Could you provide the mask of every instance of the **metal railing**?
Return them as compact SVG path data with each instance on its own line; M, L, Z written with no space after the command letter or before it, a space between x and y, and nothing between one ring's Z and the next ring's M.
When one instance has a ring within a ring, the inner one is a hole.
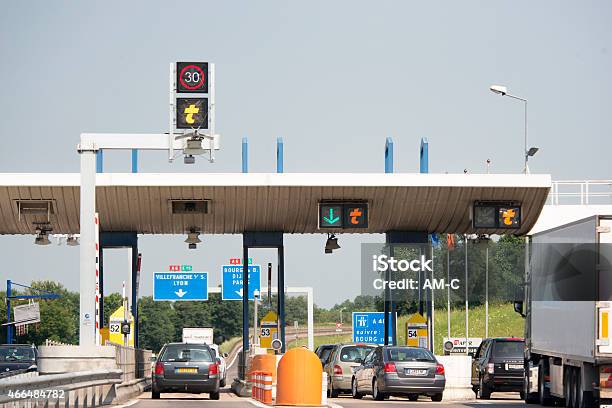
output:
M10 407L35 406L39 404L43 406L70 406L75 404L93 406L103 405L111 402L113 395L110 391L110 386L121 383L121 370L116 369L112 370L87 371L59 374L54 374L39 376L32 378L9 378L4 381L0 382L0 407ZM50 395L41 395L43 391L50 391Z
M553 181L549 195L547 204L554 205L601 205L612 204L612 180L566 180L562 181Z
M107 341L105 345L111 345L115 347L116 353L116 360L117 366L123 371L122 379L124 383L139 378L151 378L151 364L150 362L152 354L151 350L136 349L132 347L128 347Z

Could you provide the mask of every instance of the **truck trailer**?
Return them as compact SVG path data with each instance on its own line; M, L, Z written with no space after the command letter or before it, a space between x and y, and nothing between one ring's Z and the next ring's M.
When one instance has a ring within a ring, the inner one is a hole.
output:
M612 302L612 216L597 215L528 236L526 242L525 288L524 299L515 301L514 309L525 317L525 363L524 393L526 403L538 403L545 406L560 403L567 407L578 408L589 407L612 408L612 346L610 342L609 324Z

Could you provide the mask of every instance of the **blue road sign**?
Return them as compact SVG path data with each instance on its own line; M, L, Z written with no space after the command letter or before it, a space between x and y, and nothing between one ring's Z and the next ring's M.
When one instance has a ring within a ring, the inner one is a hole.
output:
M157 301L167 300L172 301L203 301L208 300L208 272L154 272L154 300Z
M222 300L243 300L243 265L222 265ZM261 292L260 283L260 265L248 265L249 292L248 296L249 300L254 300L254 294L255 290Z
M352 312L353 334L353 342L373 343L378 344L384 344L384 312ZM389 344L392 344L392 341L394 329L392 323L390 326L389 339ZM391 323L391 316L389 312L389 318Z

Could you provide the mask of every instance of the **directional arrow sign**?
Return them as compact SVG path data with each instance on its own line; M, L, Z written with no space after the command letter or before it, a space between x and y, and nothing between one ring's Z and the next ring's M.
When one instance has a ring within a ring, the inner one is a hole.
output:
M222 265L222 300L242 300L243 296L243 265ZM248 265L249 281L249 300L253 300L255 290L261 292L260 283L260 265Z
M352 316L353 330L353 342L384 344L384 312L353 312ZM390 324L389 343L391 343L394 329ZM391 314L388 315L391 322Z
M156 272L154 275L154 301L203 301L208 300L208 283L207 272Z
M324 204L320 204L319 224L320 228L342 228L343 209L342 205L330 204Z

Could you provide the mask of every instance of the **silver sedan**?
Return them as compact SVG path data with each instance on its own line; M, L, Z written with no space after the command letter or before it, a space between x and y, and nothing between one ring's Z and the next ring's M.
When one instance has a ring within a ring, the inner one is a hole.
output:
M366 394L372 394L375 400L382 400L389 396L404 396L413 401L418 399L419 394L430 396L433 401L441 401L445 385L444 367L438 362L430 351L423 348L403 346L379 346L368 354L360 366L354 369L351 384L352 396L357 399L361 398Z

